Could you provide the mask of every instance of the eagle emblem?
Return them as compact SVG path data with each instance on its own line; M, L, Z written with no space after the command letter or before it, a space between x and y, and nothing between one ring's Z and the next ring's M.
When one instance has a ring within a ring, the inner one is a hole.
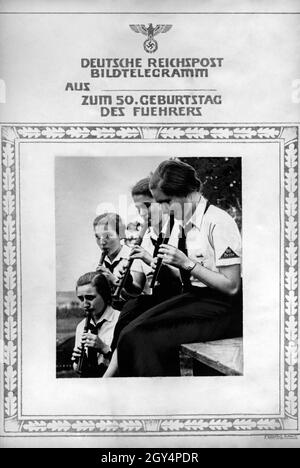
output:
M147 39L143 42L144 50L148 53L155 53L158 48L158 44L154 37L160 33L165 33L169 31L173 26L169 24L160 24L153 26L151 22L148 26L141 24L131 24L129 25L132 30L137 33L141 33L147 36Z

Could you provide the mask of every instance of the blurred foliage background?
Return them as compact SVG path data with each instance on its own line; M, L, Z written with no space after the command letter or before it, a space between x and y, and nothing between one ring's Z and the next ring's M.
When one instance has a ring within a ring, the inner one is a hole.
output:
M202 183L202 194L213 204L227 211L236 221L240 229L242 225L242 215L241 158L223 157L190 157L186 158L178 158L182 161L194 167ZM60 378L78 377L72 369L71 358L72 351L74 344L74 336L76 327L79 321L83 319L84 313L76 299L74 291L67 292L58 292L56 313L57 321L57 334L56 338L57 346L57 358L56 375ZM127 227L126 233L128 246L132 244L138 233L140 226L130 223Z
M242 191L241 168L241 158L237 157L207 157L203 158L195 157L178 158L184 162L194 167L202 183L202 193L211 203L227 211L236 221L241 231L242 225Z

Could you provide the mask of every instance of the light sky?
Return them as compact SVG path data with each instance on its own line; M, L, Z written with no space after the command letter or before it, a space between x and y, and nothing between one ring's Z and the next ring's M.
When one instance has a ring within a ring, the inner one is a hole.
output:
M126 222L137 217L137 213L132 204L130 193L131 188L138 180L150 174L166 157L57 157L55 163L56 251L56 257L57 291L71 291L74 287L75 283L79 276L89 271L94 271L100 256L100 251L95 242L93 231L93 220L100 213L108 210L118 212Z

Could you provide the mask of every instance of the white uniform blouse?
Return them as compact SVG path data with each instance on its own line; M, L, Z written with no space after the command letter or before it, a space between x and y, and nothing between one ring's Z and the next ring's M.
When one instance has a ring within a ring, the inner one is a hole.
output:
M98 337L108 346L110 346L113 338L114 330L116 324L119 318L120 312L114 309L109 305L108 305L101 317L99 319L94 325L101 321L105 319L105 321L102 325L98 332ZM75 348L80 347L82 334L84 329L85 319L82 319L77 326L76 330L75 343ZM101 353L99 351L98 356L98 364L99 364L106 361Z
M220 267L238 264L241 264L242 251L241 236L237 225L234 219L225 211L213 205L210 205L204 215L207 200L202 197L192 217L185 225L187 252L189 258L199 263L210 270L218 272ZM176 221L175 222L169 244L177 247L180 226L180 222ZM191 282L193 286L202 287L207 286L191 275Z

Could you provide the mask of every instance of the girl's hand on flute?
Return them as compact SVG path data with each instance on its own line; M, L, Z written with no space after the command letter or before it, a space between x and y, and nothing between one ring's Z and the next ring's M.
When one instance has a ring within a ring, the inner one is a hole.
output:
M100 272L106 277L110 284L115 285L116 285L117 281L117 279L115 275L111 273L109 269L107 267L103 266L99 266L97 269L97 272Z
M76 347L78 348L74 348L73 351L72 355L71 360L75 362L78 361L81 355L82 351L80 347Z
M116 286L119 285L120 281L121 281L126 271L127 267L124 263L116 273L114 276L115 280L115 283L114 283Z
M89 348L93 348L101 351L105 349L103 348L107 348L107 346L97 335L87 332L89 333L83 333L82 338L82 340L81 340L84 345L85 346Z
M144 248L138 245L134 245L136 246L133 246L130 256L131 259L140 259L146 263L146 264L150 265L153 258Z
M158 257L154 257L156 258L153 258L153 260L150 265L152 269L152 273L154 273L155 270L157 265L158 259Z
M168 265L174 266L178 268L183 268L189 260L188 258L182 251L175 247L167 244L163 244L159 249L158 258L162 258L162 263Z

